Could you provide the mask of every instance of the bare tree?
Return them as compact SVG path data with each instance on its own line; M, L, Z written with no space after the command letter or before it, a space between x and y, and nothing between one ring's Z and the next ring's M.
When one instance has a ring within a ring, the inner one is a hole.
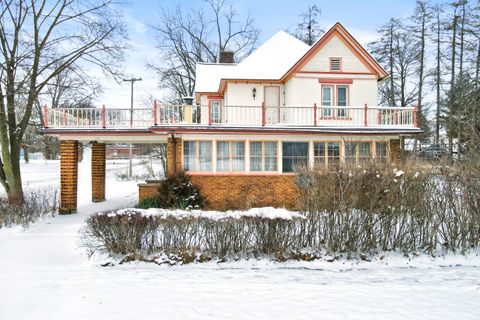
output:
M307 44L311 46L323 35L324 31L320 26L319 19L321 15L321 11L316 5L312 5L307 8L307 10L300 15L301 21L297 26L295 32L294 30L293 35Z
M20 148L39 94L53 78L73 64L78 63L94 65L111 74L117 74L118 64L122 57L124 30L120 17L114 8L114 0L100 0L96 1L82 0L9 0L0 2L0 143L2 150L0 162L0 182L5 189L11 202L24 201L20 168ZM19 113L18 99L19 95L26 95L26 100L23 111Z
M183 97L193 95L195 84L195 68L197 62L219 62L220 52L225 51L232 51L237 61L241 61L246 56L252 52L258 41L259 31L255 26L253 18L249 15L242 20L234 8L223 0L206 0L207 8L203 9L185 11L179 6L172 10L161 8L158 24L152 27L156 34L159 49L162 55L162 62L158 64L148 64L151 68L157 71L160 77L160 83L161 87L169 89L172 95L172 100L180 101Z
M413 24L408 28L416 38L415 45L418 51L417 55L418 61L418 82L417 115L417 119L418 126L424 130L424 133L420 139L425 140L429 137L431 132L426 115L426 110L423 99L423 91L426 72L426 64L425 60L428 31L428 26L432 17L432 10L428 2L423 0L417 0L412 19Z

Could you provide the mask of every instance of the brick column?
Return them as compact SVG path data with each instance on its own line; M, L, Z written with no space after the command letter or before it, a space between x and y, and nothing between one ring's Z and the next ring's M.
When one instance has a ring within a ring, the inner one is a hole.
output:
M105 183L106 161L105 159L106 155L106 148L104 143L93 143L92 146L91 169L92 177L92 202L100 202L105 200Z
M183 147L181 138L175 138L175 143L172 138L167 138L167 175L169 176L182 171L182 147ZM175 148L174 147L175 144Z
M77 189L78 167L78 141L66 140L60 142L61 166L61 189L59 214L66 214L75 213L77 210Z

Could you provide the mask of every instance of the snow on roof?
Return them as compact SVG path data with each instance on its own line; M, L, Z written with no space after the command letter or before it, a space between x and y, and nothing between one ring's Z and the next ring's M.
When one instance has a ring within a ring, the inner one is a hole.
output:
M265 79L272 80L279 80L311 47L287 33L283 31L279 31L257 49L243 61L237 65L231 64L209 64L197 63L196 72L196 92L218 92L221 79L263 80Z

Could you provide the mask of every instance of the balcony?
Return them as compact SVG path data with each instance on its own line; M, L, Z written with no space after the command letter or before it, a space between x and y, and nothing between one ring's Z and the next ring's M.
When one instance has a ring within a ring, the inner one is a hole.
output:
M211 106L197 105L165 105L159 106L155 103L152 108L135 109L125 108L72 108L54 109L44 108L45 128L98 129L126 129L130 128L141 129L146 129L157 126L161 127L196 126L223 127L292 127L365 128L408 129L417 127L416 107L408 107L352 106L345 107L331 106L327 107L314 105L310 106L286 106L276 107L254 106L222 106L220 111L212 110Z

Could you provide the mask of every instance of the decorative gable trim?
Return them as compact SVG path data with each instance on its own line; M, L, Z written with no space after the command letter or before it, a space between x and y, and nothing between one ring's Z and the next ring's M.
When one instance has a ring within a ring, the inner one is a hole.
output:
M371 56L338 21L316 44L312 46L310 50L282 77L281 81L288 81L296 72L300 71L313 56L325 46L332 37L337 36L355 55L372 73L377 75L377 79L379 80L388 76L387 72L377 63Z

